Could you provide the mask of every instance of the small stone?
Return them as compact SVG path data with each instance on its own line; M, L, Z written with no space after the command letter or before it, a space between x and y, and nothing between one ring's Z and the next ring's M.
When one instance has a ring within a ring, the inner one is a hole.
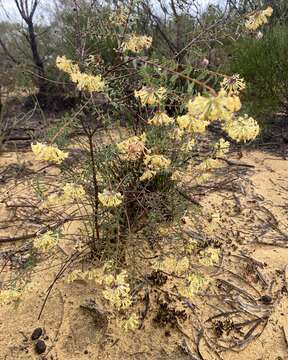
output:
M46 348L46 344L45 343L43 340L38 340L35 345L35 350L37 354L41 354L45 352Z
M38 328L34 329L34 330L31 336L32 341L33 340L35 340L39 339L42 334L43 331L42 328Z
M273 300L271 296L267 295L264 295L260 297L260 301L264 304L267 305L271 304Z
M88 354L88 350L85 350L84 353L86 356Z

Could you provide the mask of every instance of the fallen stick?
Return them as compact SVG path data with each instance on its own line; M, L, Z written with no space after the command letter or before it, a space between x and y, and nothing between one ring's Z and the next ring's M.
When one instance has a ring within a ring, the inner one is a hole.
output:
M50 230L53 230L64 224L69 221L74 220L69 217L60 221L53 225L49 225L33 233L28 234L24 235L21 235L13 237L0 237L0 243L5 243L14 242L32 239Z
M282 328L283 332L286 345L288 346L288 329L286 325L285 324Z
M221 157L218 157L216 158L225 162L229 165L234 166L239 166L251 168L255 168L255 166L253 165L241 162L240 162L229 160L225 158Z
M197 200L191 196L182 191L183 190L177 189L177 192L183 197L187 200L194 204L198 206L203 207L198 200Z

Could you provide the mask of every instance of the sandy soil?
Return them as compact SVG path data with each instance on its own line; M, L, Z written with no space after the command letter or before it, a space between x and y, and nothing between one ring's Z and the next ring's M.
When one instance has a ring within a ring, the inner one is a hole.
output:
M192 323L188 321L179 329L168 333L162 328L154 325L149 315L145 321L144 328L133 333L125 334L116 327L109 326L107 330L101 325L97 324L89 312L81 310L79 306L88 298L94 298L101 303L96 287L79 280L72 286L61 280L54 288L44 310L40 321L37 320L48 287L59 270L59 265L63 259L63 251L58 251L56 255L44 262L38 261L29 271L30 286L19 303L0 306L0 359L10 360L47 359L52 360L117 359L162 359L201 359L208 360L212 359L237 360L275 360L288 359L288 345L284 333L288 331L288 296L285 287L284 271L288 263L288 242L283 240L283 234L288 233L288 162L272 154L256 151L245 153L241 161L254 165L253 169L249 170L249 176L242 179L240 190L233 195L220 191L203 198L202 203L217 209L225 208L220 228L221 236L232 240L224 251L226 256L244 252L258 261L264 264L262 275L267 284L261 288L261 294L270 294L273 300L273 308L263 332L242 351L222 351L218 358L199 343L201 354L194 357L189 351L183 351L179 345L193 342ZM37 326L46 329L43 338L48 346L45 354L40 356L35 354L31 333ZM10 166L19 162L19 156L14 153L7 153L1 157L1 170L9 165L15 174L25 170ZM22 197L21 188L13 189L13 180L6 181L1 187L1 196L9 189L18 200ZM0 220L13 219L13 209L0 203ZM16 228L0 229L0 236L23 234L23 230L19 224ZM2 273L0 280L3 285L17 274L13 269L6 268ZM33 168L31 153L25 153L20 160L23 164ZM18 248L19 244L5 244L0 247L1 252ZM240 274L242 265L236 261L231 267ZM204 319L211 315L203 307L202 315ZM272 221L274 225L261 232L266 224ZM275 221L279 230L275 230ZM272 244L277 239L277 246ZM234 212L231 217L231 206ZM257 197L257 206L254 204Z

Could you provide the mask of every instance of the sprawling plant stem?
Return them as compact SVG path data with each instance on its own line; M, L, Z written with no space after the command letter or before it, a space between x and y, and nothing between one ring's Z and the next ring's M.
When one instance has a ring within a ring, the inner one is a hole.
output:
M89 146L89 150L91 162L92 171L93 187L94 194L93 209L93 242L92 247L93 251L96 251L97 247L97 242L99 245L100 238L99 229L98 216L99 200L98 196L99 190L97 179L95 159L94 153L93 136L93 132L88 135ZM95 235L96 232L96 237Z

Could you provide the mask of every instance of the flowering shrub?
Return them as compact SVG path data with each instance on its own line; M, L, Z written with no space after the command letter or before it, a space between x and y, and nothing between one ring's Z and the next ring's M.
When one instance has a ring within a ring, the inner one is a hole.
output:
M179 255L168 251L145 264L147 271L161 272L179 280L177 288L179 298L191 299L212 281L202 270L218 264L221 257L220 250L212 246L204 247L194 238L184 239L180 222L188 208L188 203L178 195L185 192L187 183L203 184L220 163L218 158L228 154L230 143L222 138L215 140L207 153L194 158L190 154L200 146L210 124L218 122L233 142L245 142L254 140L259 132L259 127L253 118L241 114L241 93L245 88L245 82L237 75L230 76L221 75L220 88L218 92L200 80L188 77L179 71L176 75L199 87L192 93L183 91L179 94L176 82L170 82L176 71L134 54L145 51L153 45L151 37L136 35L133 31L122 43L123 33L118 34L120 60L116 66L96 75L80 71L81 66L63 56L57 57L56 64L59 70L68 74L71 80L82 94L81 108L72 116L84 132L67 152L59 149L55 143L60 132L53 137L53 143L38 143L32 146L36 159L57 164L62 171L63 183L57 191L49 189L41 204L49 212L80 216L86 231L82 246L91 252L98 265L93 267L90 263L88 271L75 269L68 276L69 283L78 280L92 281L101 288L103 299L122 320L123 328L135 330L139 323L138 318L130 309L135 301L131 285L135 279L127 270L135 238L142 229L148 227L151 235L156 237L161 225L165 227L172 223L177 237L184 241L183 250ZM113 119L121 115L118 93L113 84L121 68L125 78L130 73L134 74L133 88L128 92L123 88L125 116L130 110L139 122L138 126L122 127ZM46 252L57 245L59 236L54 232L48 231L34 239L34 248ZM141 61L147 72L142 78L130 63L135 60ZM120 29L127 20L127 12L122 10L115 22ZM217 215L205 224L205 233L212 233L217 220ZM100 92L109 105L102 107L96 102ZM81 152L81 156L70 162L75 145ZM270 13L266 11L261 18L263 22ZM105 134L109 138L105 143L102 138ZM174 284L167 285L171 292ZM175 100L173 110L169 105ZM198 269L192 266L193 262L197 263ZM126 53L134 53L130 58ZM99 124L102 132L98 134ZM169 239L171 233L164 236ZM157 70L158 78L154 75Z
M256 30L261 26L267 23L268 21L268 19L267 18L272 16L273 12L273 8L269 6L264 10L258 11L250 15L248 19L245 24L246 28L249 30L255 31Z
M68 153L64 152L59 149L58 149L57 145L51 145L39 143L37 143L31 145L32 150L35 155L36 160L39 160L53 162L57 164L59 164L65 159L68 157Z

